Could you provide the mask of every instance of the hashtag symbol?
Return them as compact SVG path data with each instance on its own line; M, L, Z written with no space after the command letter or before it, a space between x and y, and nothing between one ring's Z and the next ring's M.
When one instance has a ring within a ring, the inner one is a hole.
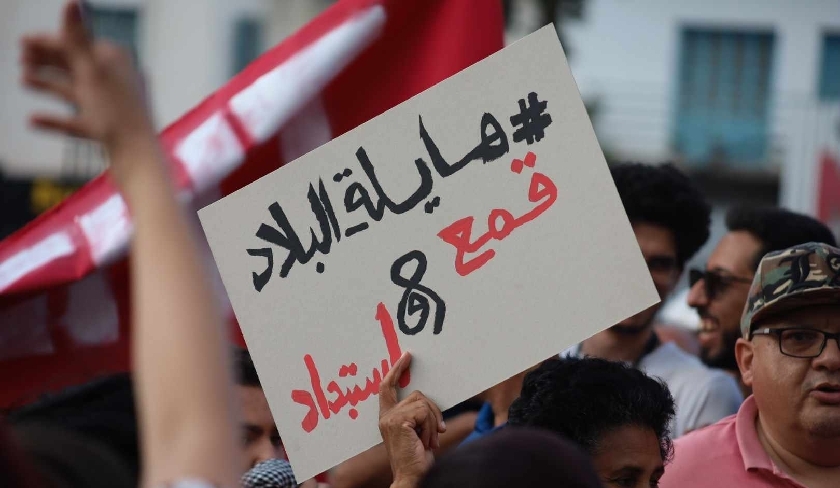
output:
M531 92L528 96L528 105L524 99L520 99L518 102L520 109L520 113L510 117L510 122L516 130L513 135L513 141L516 143L525 140L529 145L539 141L544 137L544 130L551 124L552 120L550 115L544 112L547 106L547 101L539 101L537 93Z

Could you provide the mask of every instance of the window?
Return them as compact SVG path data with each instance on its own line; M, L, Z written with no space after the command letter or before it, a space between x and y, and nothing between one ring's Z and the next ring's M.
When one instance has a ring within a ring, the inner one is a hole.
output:
M773 33L730 30L690 28L683 30L679 74L679 90L676 105L675 148L691 163L701 165L714 161L741 166L764 163L768 141L768 116L771 102L774 37Z
M835 101L840 100L840 34L826 34L823 37L818 94L820 100L827 101Z
M263 50L263 31L261 21L251 18L242 18L237 21L234 28L233 53L232 75L237 74L243 70L261 54Z
M87 10L90 20L90 26L95 37L107 39L122 46L130 51L136 60L138 55L138 15L136 10L130 8L93 5L87 3Z

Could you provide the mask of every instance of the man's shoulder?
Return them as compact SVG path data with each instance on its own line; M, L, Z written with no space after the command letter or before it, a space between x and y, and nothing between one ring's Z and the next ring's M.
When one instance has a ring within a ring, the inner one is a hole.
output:
M721 474L722 479L730 479L740 471L744 471L744 466L738 443L736 429L736 416L732 415L716 423L685 435L674 441L674 456L672 461L667 465L661 486L665 488L695 486L691 484L700 479L708 480Z
M727 406L720 418L724 415L735 412L743 400L742 394L734 377L724 371L708 367L697 358L683 351L673 344L666 344L661 347L662 352L644 367L645 371L654 376L658 376L667 383L677 403L683 405L687 403L699 405L706 405L710 399L719 404L723 404Z
M672 343L665 343L640 361L639 368L651 375L660 377L668 383L697 382L705 383L710 378L715 376L713 371L704 364L698 358L687 353Z
M660 376L660 371L664 372L663 379L667 376L671 378L690 382L694 388L729 386L737 388L737 383L733 377L722 370L708 367L696 357L684 351L671 342L661 345L643 364L644 368L652 374Z
M685 377L685 381L693 385L697 391L708 391L722 393L739 397L739 405L743 399L740 389L736 380L732 375L720 369L711 368L702 364L700 368L693 368L684 370L680 373Z
M722 443L721 446L728 446L738 451L736 423L737 415L731 415L713 424L685 435L674 441L675 451L691 451L698 450L694 455L695 457L703 455L703 449L708 446L715 443ZM713 455L715 450L711 450L705 454Z
M652 352L642 360L657 363L667 363L670 365L674 365L689 368L700 368L705 366L697 357L686 352L673 342L667 342L660 345Z

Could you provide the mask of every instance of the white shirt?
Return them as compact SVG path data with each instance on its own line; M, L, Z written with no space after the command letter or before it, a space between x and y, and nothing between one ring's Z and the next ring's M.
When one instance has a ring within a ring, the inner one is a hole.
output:
M724 371L707 367L697 358L685 352L673 343L664 343L638 361L638 368L651 376L660 378L666 383L675 401L676 416L671 426L672 437L679 437L686 433L715 423L723 418L736 413L744 399L735 379ZM582 357L579 344L561 353L562 357Z

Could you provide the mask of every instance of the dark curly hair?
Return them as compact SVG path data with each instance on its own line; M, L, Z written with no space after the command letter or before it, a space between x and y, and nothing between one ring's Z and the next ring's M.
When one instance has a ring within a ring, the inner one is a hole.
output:
M710 215L711 209L701 192L684 174L671 164L649 165L638 163L616 163L609 168L628 217L631 223L642 222L663 226L673 233L677 249L677 259L680 269L702 247L709 237Z
M233 352L233 356L235 379L237 384L242 386L261 387L261 384L255 366L248 350L242 348L236 347Z
M729 231L746 231L752 234L762 243L762 247L754 258L753 268L757 269L762 257L769 252L778 251L809 242L823 243L836 247L836 240L831 230L815 218L776 207L737 206L730 209L726 216L726 226Z
M670 461L673 451L669 425L675 414L674 401L666 385L638 370L622 363L596 358L575 358L549 359L525 377L520 397L510 406L508 424L512 426L526 426L547 429L558 433L575 442L591 455L599 450L599 442L603 435L613 430L626 426L638 426L652 429L659 440L663 461Z

